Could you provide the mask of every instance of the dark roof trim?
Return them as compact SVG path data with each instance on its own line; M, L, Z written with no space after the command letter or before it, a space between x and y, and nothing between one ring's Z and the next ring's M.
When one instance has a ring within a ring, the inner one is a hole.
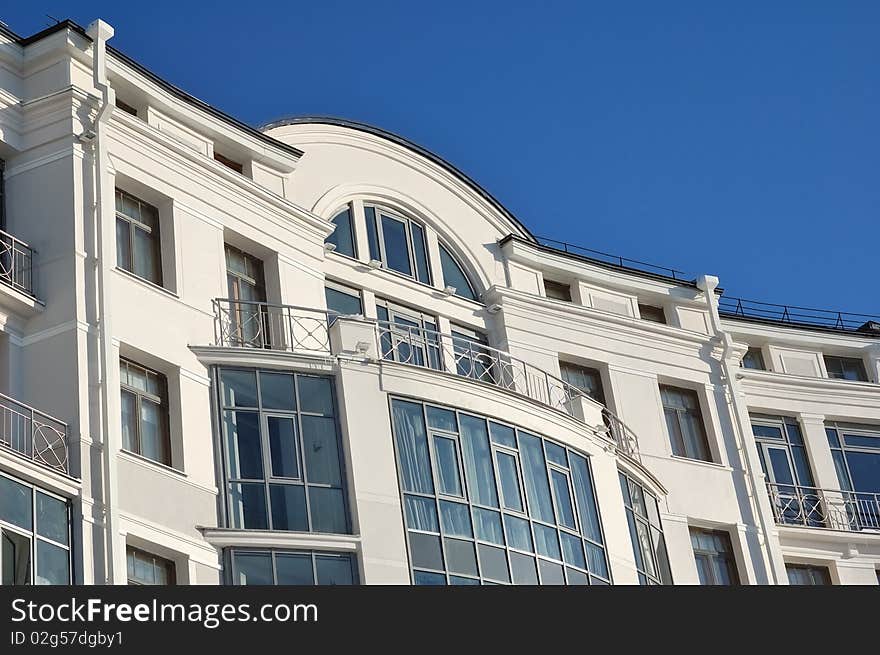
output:
M696 280L686 280L636 268L617 264L589 257L581 254L569 252L543 244L529 242L510 233L498 242L502 246L511 241L518 241L524 243L540 251L587 263L611 270L624 272L651 279L669 283L673 285L697 288ZM715 290L719 295L724 291L720 287Z
M130 67L179 99L213 116L237 129L242 131L276 149L283 151L298 158L305 154L300 149L277 140L259 130L223 112L191 95L152 72L120 51L108 44L107 49L109 53ZM68 29L77 33L87 40L92 41L83 27L70 20L65 20L28 37L22 38L7 28L2 29L9 37L15 39L19 45L24 47L61 30Z
M531 231L518 219L496 198L472 178L449 162L431 151L399 135L381 128L357 121L327 116L295 116L272 121L261 126L260 130L268 130L289 125L308 124L325 124L357 130L381 137L415 152L448 171L478 192L479 195L496 209L506 218L522 231L530 242L538 242Z

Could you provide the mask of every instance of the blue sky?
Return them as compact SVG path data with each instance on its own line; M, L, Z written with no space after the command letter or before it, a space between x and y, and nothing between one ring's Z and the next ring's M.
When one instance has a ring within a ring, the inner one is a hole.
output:
M396 132L440 154L479 181L537 234L693 272L718 274L728 293L752 299L880 314L877 286L880 233L880 2L728 2L458 2L348 2L214 1L208 9L181 2L136 3L34 0L5 4L0 18L20 34L28 35L51 24L45 14L86 24L100 16L116 27L113 44L167 80L244 121L257 125L286 115L327 114L365 121Z

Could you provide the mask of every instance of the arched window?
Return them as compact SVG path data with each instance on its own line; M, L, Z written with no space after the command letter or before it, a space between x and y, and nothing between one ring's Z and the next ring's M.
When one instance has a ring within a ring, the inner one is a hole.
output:
M477 295L473 286L464 272L461 266L445 246L439 243L441 265L445 286L450 286L455 288L455 295L472 300L477 300Z
M335 247L335 252L354 258L356 257L356 251L352 220L352 215L350 207L347 207L338 213L331 221L336 225L336 229L327 238L325 243L332 243Z
M366 206L365 211L367 233L371 259L380 261L387 268L427 284L431 284L430 272L424 228L417 222L380 207Z

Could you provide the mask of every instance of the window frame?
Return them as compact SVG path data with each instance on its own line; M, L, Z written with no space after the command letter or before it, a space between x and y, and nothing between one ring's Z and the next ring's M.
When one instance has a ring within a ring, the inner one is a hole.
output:
M593 400L607 407L602 371L598 368L579 364L564 360L560 360L560 377L565 383L577 388ZM568 377L575 373L586 377L596 377L598 384L596 397L582 386L573 382Z
M573 303L572 294L572 284L561 282L544 277L543 280L545 295L545 297L551 299L569 303ZM564 294L559 294L566 297L559 297L556 295L551 295L550 290L551 288L558 292L565 290Z
M823 354L823 362L829 379L858 382L870 382L863 358ZM843 375L846 365L854 366L858 378L854 380ZM832 374L832 368L840 370L842 375ZM829 366L830 361L834 363L834 367Z
M395 395L389 398L392 420L392 435L411 583L415 584L419 575L443 577L445 585L463 579L491 584L515 584L512 554L527 555L534 563L536 580L544 580L540 563L558 568L564 584L569 582L569 575L584 575L590 584L611 584L612 578L599 500L597 496L591 456L560 443L492 417L432 402ZM469 417L485 423L488 446L487 454L492 466L492 481L495 485L497 507L479 502L474 495L474 481L468 478L465 464L462 460L461 474L464 479L466 496L462 499L441 494L432 434L449 432L431 426L427 416L430 407L455 413L458 440L463 439L462 417ZM421 410L420 416L425 432L433 493L405 490L403 483L405 477L401 468L397 431L393 410L395 401L417 405ZM521 435L540 440L544 474L555 523L551 524L529 511L529 498L523 469ZM601 543L595 541L582 523L583 508L573 486L572 453L584 459ZM496 456L498 452L515 455L523 511L505 507ZM438 539L444 570L414 565L410 533L428 535ZM446 540L467 541L473 545L477 571L475 575L450 570L445 560ZM568 528L557 520L556 495L550 477L552 469L566 474L570 504L576 528ZM437 530L423 530L409 525L407 497L421 498L431 504ZM467 508L470 536L449 533L443 525L443 501ZM480 547L504 551L508 575L507 582L486 577L480 557ZM527 521L532 551L526 551L513 546L508 529L508 518ZM502 544L479 536L477 516L479 511L493 513L497 518ZM554 531L558 556L544 555L539 550L537 532L541 527ZM579 541L580 553L584 558L584 566L566 561L564 534L574 537ZM590 553L585 542L602 551L607 578L590 568ZM493 439L492 424L513 431L515 447L507 446ZM546 453L548 443L562 448L566 454L567 468L549 460Z
M146 460L173 468L173 455L170 430L170 407L167 375L150 368L124 356L119 356L120 370L120 394L127 393L135 397L135 441L137 448L133 450L122 446L120 450L130 453ZM163 433L163 449L167 457L167 461L156 460L143 453L143 446L141 438L142 428L142 406L144 399L159 406L161 417L160 429ZM159 395L136 388L123 382L121 372L123 365L127 369L131 367L139 369L148 377L153 376L157 378L160 389ZM120 419L122 422L122 412L120 407Z
M467 285L468 289L470 295L462 295L461 290L456 287L455 295L466 300L470 300L476 302L480 302L478 293L476 287L462 264L451 248L438 238L438 251L440 259L444 288L447 286L451 286L446 279L446 275L442 265L444 252L451 262L456 266Z
M174 586L177 584L176 567L176 561L158 555L138 547L126 543L126 559L128 564L128 554L132 554L137 560L138 554L152 560L154 567L157 563L164 567L168 582L164 585L158 586ZM128 585L137 586L155 586L150 583L137 581L127 574L127 581Z
M789 562L785 562L785 567L790 586L833 586L830 568L827 566ZM790 572L795 570L807 573L810 580L808 584L792 583ZM822 580L817 582L817 574Z
M338 316L365 316L363 294L362 290L325 278L324 284L325 292L325 303L326 301L326 290L330 289L338 293L346 295L352 298L356 298L360 307L360 312L357 314L342 314L330 308L328 303L327 309L331 314L331 323Z
M441 344L443 337L439 331L438 318L425 312L402 305L378 296L375 301L378 321L384 322L389 330L382 334L382 327L380 323L379 357L387 361L394 361L404 363L414 363L400 355L401 344L421 354L423 363L417 365L435 370L444 370L443 351ZM396 330L405 330L410 336L409 342L392 332ZM397 323L396 318L415 323L416 328ZM384 311L386 318L381 318ZM390 348L386 348L390 344Z
M638 304L639 316L640 320L646 321L659 324L668 325L668 320L665 308L661 305L652 305L639 302ZM658 320L661 316L663 320Z
M227 564L225 578L226 583L231 586L251 586L237 583L239 570L236 561L236 554L255 555L269 555L271 563L273 582L271 586L278 586L277 555L304 555L310 557L312 567L313 585L320 586L318 582L318 557L333 557L341 560L347 559L350 566L352 578L352 586L360 585L358 558L356 552L346 551L318 550L293 548L289 549L279 548L231 547L224 550L224 560Z
M335 225L334 231L325 239L324 243L332 243L335 247L332 252L342 256L357 260L359 252L357 235L355 229L355 212L353 203L348 203L345 207L339 209L333 213L329 221ZM351 236L351 245L352 253L350 254L341 250L337 239L333 239L338 233L339 224L335 221L345 213L348 213L349 232Z
M691 460L712 463L717 463L709 441L703 410L703 404L699 393L692 389L661 383L659 386L661 403L664 417L663 425L667 433L673 456ZM688 443L684 436L682 414L690 414L693 410L667 406L663 399L663 389L673 391L677 393L685 392L685 395L692 395L696 402L696 410L699 414L697 422L700 428L701 440L706 450L706 458L688 455ZM677 425L682 443L682 453L677 453L675 444L674 435L670 433L666 414L668 410L675 413Z
M117 248L116 267L159 287L165 288L164 281L161 228L161 217L159 208L116 186L115 191L115 198L124 196L139 205L139 213L143 213L143 206L147 207L154 213L156 221L155 227L143 222L141 219L130 216L115 207L116 229L118 234L120 221L126 223L128 234L128 254L131 268L127 268L120 263L120 254ZM151 253L157 276L155 280L145 276L136 270L135 256L136 252L135 243L136 230L140 230L148 235L151 246Z
M694 556L695 566L698 556L706 558L712 566L708 569L712 580L706 586L740 586L742 583L738 569L732 538L727 530L723 530L689 526L689 533L691 537L691 548ZM720 537L728 549L722 552L715 550L711 551L695 547L693 543L693 533L701 533ZM730 580L730 585L719 582L716 576L714 564L719 559L723 561Z
M338 401L336 397L335 377L304 372L253 367L229 366L216 366L215 371L217 383L217 398L219 417L219 434L223 476L223 492L226 527L245 531L258 530L294 534L351 534L353 526L348 488L348 470L345 464L344 444L340 422ZM304 441L303 416L310 416L333 419L340 483L338 487L328 483L310 481ZM228 447L229 436L225 429L225 413L239 413L256 414L259 437L262 479L231 475ZM294 436L299 478L276 476L273 471L272 452L268 423L269 417L279 417L294 420ZM285 530L273 526L271 489L273 485L302 487L303 491L307 530ZM235 525L231 503L231 491L234 485L240 486L249 484L262 484L266 524L266 528L252 528ZM316 522L312 513L312 501L310 491L315 488L339 490L342 500L342 518L345 524L343 531L330 533L320 532L314 528ZM223 402L222 371L246 372L255 375L256 405L228 405ZM293 377L294 409L279 409L264 406L261 384L262 373L289 375ZM302 378L316 378L328 381L329 385L332 416L303 410L300 391Z
M365 213L365 222L373 221L382 268L422 284L434 287L430 254L428 250L427 230L424 224L406 216L402 213L382 205L367 203L364 205ZM384 230L383 216L403 224L406 237L407 256L410 268L410 274L390 267ZM419 273L416 257L415 239L412 228L413 223L421 230L421 236L425 253L427 280L419 280ZM366 212L369 207L373 210L372 220Z
M749 346L740 363L740 366L745 369L767 371L766 362L763 353L763 348L756 346ZM760 366L750 366L746 364L749 357L756 358Z
M618 470L618 475L621 486L631 542L640 585L672 585L673 583L665 534L659 509L659 499L642 484L622 471ZM649 559L645 557L644 544L638 537L638 527L640 523L646 531L651 544L650 562L654 563L652 571L648 571L645 564ZM636 487L641 494L645 510L644 516L636 508L636 504L633 500L633 492ZM657 560L657 551L661 545L663 549L664 561L661 565ZM656 513L656 525L648 506L650 501ZM660 540L655 541L655 529Z

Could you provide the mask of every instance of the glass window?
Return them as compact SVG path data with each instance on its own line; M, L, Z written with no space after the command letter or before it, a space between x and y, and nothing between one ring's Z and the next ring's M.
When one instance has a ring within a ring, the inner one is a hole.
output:
M785 564L789 585L808 586L831 586L831 581L828 567L811 566L805 565Z
M667 428L674 455L705 461L711 461L698 395L695 391L691 390L662 385L660 388Z
M728 532L694 528L690 528L691 541L699 578L702 585L739 585L739 579L734 559L730 538Z
M328 283L325 287L325 294L327 309L331 312L342 315L353 315L351 316L363 315L363 311L360 293L353 289L334 283L332 284Z
M224 338L229 340L231 345L263 348L270 344L268 309L265 307L266 297L263 268L263 261L229 244L225 244L225 255L227 278L228 315L224 317L226 321L223 326Z
M756 370L766 370L766 368L761 348L757 347L749 347L741 362L741 367Z
M639 578L641 584L658 584L671 585L672 581L663 531L656 497L626 475L620 471L619 476L627 517L628 526ZM588 557L591 557L589 545L587 549Z
M357 254L354 235L354 231L352 225L352 214L350 206L346 208L338 213L331 221L335 226L334 231L326 238L325 243L335 244L335 252L354 258L356 258Z
M357 584L357 573L353 554L315 551L293 551L273 550L265 551L233 550L228 555L231 561L231 584L238 585L349 585Z
M581 366L566 362L560 362L560 366L561 376L564 381L587 394L591 398L605 406L605 398L602 383L601 373L597 369Z
M116 228L117 266L158 285L162 285L161 251L159 229L159 214L156 208L119 189L116 189Z
M877 500L880 489L880 429L874 426L856 426L833 422L827 422L826 432L841 489L847 509L845 516L829 513L826 519L839 529L858 531L880 529L880 510Z
M861 359L857 358L840 357L825 355L824 359L829 378L847 380L868 382L868 378L865 370L864 363Z
M416 310L400 306L383 299L377 299L377 315L379 322L380 345L381 355L384 359L440 370L444 368L440 352L440 344L436 318Z
M391 406L395 447L413 579L414 584L608 584L610 579L588 458L563 446L496 421L447 408L394 398Z
M462 267L448 249L441 243L439 246L441 265L444 279L444 286L450 286L455 288L455 295L472 300L477 300L477 295Z
M571 290L571 286L568 284L554 281L544 278L544 284L546 297L566 302L572 302Z
M639 314L641 319L644 320L657 323L666 324L667 322L664 309L661 307L638 303Z
M221 422L226 467L228 525L233 528L307 532L348 533L349 529L341 462L342 458L331 379L303 374L231 369L220 369Z
M70 584L70 516L68 502L5 474L0 474L0 585Z
M173 562L166 559L128 545L126 553L127 557L128 585L175 585L175 567Z
M365 207L367 230L371 258L380 261L388 268L427 284L431 284L430 272L423 226L409 219L399 216L385 209L373 207Z
M167 381L164 375L125 359L120 359L122 419L122 436L124 449L165 465L171 465L171 452L168 419Z

